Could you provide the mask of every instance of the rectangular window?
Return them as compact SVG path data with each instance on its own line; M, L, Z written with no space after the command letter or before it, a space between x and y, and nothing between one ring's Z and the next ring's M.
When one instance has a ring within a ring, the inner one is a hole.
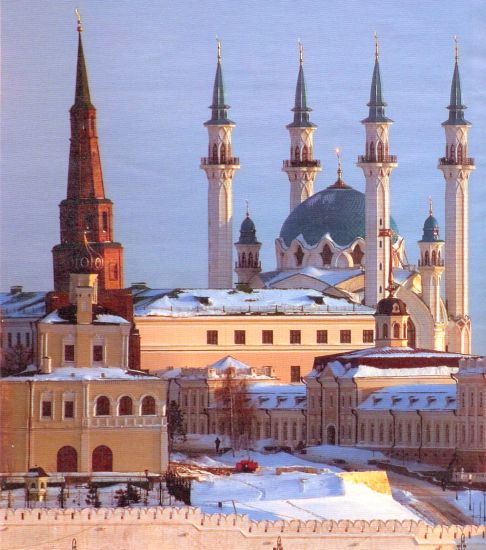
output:
M290 330L290 344L301 344L301 331L299 330Z
M50 401L42 401L42 405L41 412L42 418L51 418L52 416L52 402Z
M363 343L373 343L374 341L374 334L373 330L363 330Z
M265 344L273 344L273 330L262 330L262 343Z
M72 401L65 401L64 404L64 418L74 418L74 402Z
M319 344L327 344L328 342L328 331L326 330L317 330L316 333L316 342Z
M67 362L73 362L74 360L75 351L74 349L74 345L70 344L64 346L64 360Z
M26 331L25 336L26 347L30 347L31 346L30 333Z
M9 332L7 335L8 341L8 347L11 348L12 348L12 333Z
M266 376L272 376L272 366L264 366L263 369L263 374Z
M216 330L208 330L207 333L207 344L212 345L217 345L218 343L218 331Z
M103 346L101 345L94 345L93 348L93 361L96 362L103 362Z
M291 366L291 382L299 382L301 381L300 366Z
M16 334L16 344L17 346L21 346L21 334L22 333L18 332Z
M243 330L235 330L234 333L234 343L237 344L245 344L246 342L246 332Z
M341 330L340 333L340 343L351 343L351 330Z

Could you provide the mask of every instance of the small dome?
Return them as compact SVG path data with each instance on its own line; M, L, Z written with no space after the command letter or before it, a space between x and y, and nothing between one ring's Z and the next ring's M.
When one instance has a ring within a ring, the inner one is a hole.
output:
M239 240L237 244L261 244L257 241L256 234L256 228L254 223L251 219L247 213L246 217L243 221L240 228L240 236Z
M99 272L103 269L104 263L103 257L88 243L86 235L84 235L83 242L78 244L72 255L70 269L71 273L86 273L86 274Z
M344 247L349 245L357 238L365 238L365 194L350 187L334 185L318 192L296 207L289 215L281 228L280 237L287 247L291 245L292 241L301 235L310 246L316 246L327 233L338 246ZM395 222L391 217L390 224L394 234L394 243L397 239L398 228Z
M376 315L398 315L402 316L408 314L407 308L405 302L404 302L398 298L391 296L383 299L378 302L376 311Z
M439 226L437 219L431 213L424 223L423 230L422 242L435 242L440 241Z

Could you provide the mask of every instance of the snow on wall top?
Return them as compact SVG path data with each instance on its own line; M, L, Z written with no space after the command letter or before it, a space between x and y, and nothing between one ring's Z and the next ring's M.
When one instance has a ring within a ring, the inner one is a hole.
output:
M275 271L260 273L260 277L266 286L269 287L287 278L300 275L304 275L308 277L313 278L332 286L336 285L344 281L363 274L362 269L334 269L336 270L322 268L311 266L307 266L301 268L284 271Z
M78 381L85 380L101 380L105 379L114 380L137 380L144 379L157 380L157 377L134 371L129 371L115 367L84 368L68 367L54 369L52 373L44 374L39 373L25 376L24 374L2 378L2 381L14 381L23 382L27 380L44 381L59 381L74 380Z
M412 411L419 410L423 411L452 410L456 409L456 384L424 384L422 385L403 385L390 387L379 390L373 393L357 407L361 410L381 410Z
M23 292L13 293L2 292L0 295L0 313L2 317L7 318L15 317L16 318L40 317L45 315L45 300L46 292Z
M261 314L259 313L302 315L322 315L331 314L354 315L374 315L374 310L361 304L353 303L346 299L330 297L312 289L256 289L251 292L247 292L230 289L176 289L171 291L163 290L158 291L153 289L148 291L142 291L134 297L135 317L158 316L181 317L216 315Z

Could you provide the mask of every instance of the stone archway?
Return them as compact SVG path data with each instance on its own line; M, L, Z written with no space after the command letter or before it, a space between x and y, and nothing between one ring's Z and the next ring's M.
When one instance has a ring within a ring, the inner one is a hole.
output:
M110 448L106 446L102 445L97 447L93 450L92 457L92 472L109 472L113 471L113 454Z
M336 443L336 430L335 426L331 425L330 424L327 428L327 437L326 441L328 445L335 445Z
M75 448L71 446L65 446L60 448L57 454L57 472L77 472L78 470L77 466L78 460L77 452Z

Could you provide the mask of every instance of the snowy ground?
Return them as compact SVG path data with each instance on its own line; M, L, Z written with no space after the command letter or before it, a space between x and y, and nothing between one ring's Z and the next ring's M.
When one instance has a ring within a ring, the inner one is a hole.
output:
M463 513L471 518L475 524L480 525L478 524L486 523L486 492L475 490L470 491L468 490L462 490L457 492L458 500L450 500L450 502L460 509Z

